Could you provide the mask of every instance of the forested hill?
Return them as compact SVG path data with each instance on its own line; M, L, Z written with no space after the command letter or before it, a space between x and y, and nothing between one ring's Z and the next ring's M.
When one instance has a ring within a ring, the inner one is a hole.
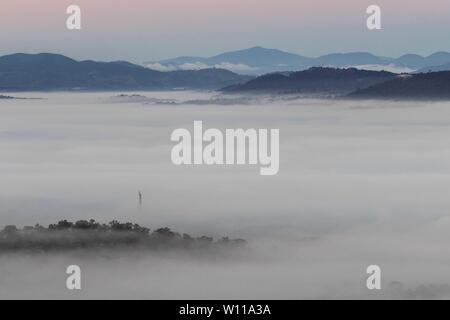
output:
M343 69L315 67L304 71L288 73L276 73L264 75L251 80L243 84L233 85L222 89L223 92L234 93L244 92L261 93L275 92L276 93L314 93L329 92L347 94L356 90L366 88L371 86L394 78L395 74L383 71L372 71L360 70L353 68Z
M164 72L156 71L124 61L110 62L84 61L77 61L62 55L46 53L40 54L15 54L0 57L0 91L46 91L69 90L155 90L186 89L217 89L222 87L241 83L251 79L251 77L236 74L230 71L219 69L208 69L192 71L180 71Z

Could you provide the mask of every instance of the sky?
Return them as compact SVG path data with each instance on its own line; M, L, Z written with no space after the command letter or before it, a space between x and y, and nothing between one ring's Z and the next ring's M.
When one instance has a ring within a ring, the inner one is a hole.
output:
M437 51L450 51L449 33L450 27L450 2L446 0L429 0L425 2L417 0L342 0L338 1L322 0L135 0L120 1L98 0L3 0L0 6L0 54L47 52L60 53L78 59L149 61L185 55L209 56L228 51L257 46L279 49L309 56L317 56L333 52L368 51L375 54L394 57L407 53L430 54ZM382 8L382 30L369 31L366 26L366 8L374 3ZM66 27L67 7L73 4L80 5L82 12L82 29L69 31Z

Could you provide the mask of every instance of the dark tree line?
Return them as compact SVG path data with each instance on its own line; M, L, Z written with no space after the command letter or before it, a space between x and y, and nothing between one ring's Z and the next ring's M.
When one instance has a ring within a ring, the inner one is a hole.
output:
M107 224L101 224L92 219L73 222L62 220L55 224L44 227L38 224L33 227L26 227L19 229L15 226L6 226L0 233L0 251L23 250L60 250L84 248L92 248L133 247L145 249L159 249L176 248L185 249L208 248L239 247L245 245L245 241L241 239L232 240L227 237L217 241L210 237L203 236L199 237L193 237L187 234L182 235L167 228L162 228L152 231L137 224L128 222L124 223L114 220Z

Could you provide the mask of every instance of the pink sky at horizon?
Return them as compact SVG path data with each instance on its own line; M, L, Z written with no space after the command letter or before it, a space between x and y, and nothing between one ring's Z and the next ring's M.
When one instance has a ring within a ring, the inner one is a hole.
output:
M196 55L207 56L227 51L260 45L265 47L276 48L311 56L316 56L332 52L367 51L386 56L396 56L410 52L426 54L442 50L450 51L448 32L450 28L450 0L430 0L426 2L416 0L406 1L379 0L375 1L357 0L239 0L129 0L125 1L89 0L4 0L0 7L1 12L0 27L0 54L19 52L56 52L82 59L89 58L106 60L125 59L139 62L183 55ZM368 31L365 26L366 16L365 9L372 4L378 4L382 8L383 31ZM66 8L73 3L82 8L82 31L70 31L65 28Z

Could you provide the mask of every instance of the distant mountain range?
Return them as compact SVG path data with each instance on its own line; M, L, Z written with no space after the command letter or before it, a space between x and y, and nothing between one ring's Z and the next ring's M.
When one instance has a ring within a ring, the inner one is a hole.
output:
M446 52L438 52L426 57L413 54L409 54L396 58L381 57L365 52L341 53L335 53L326 55L316 58L312 58L275 49L268 49L260 47L254 47L252 48L243 50L228 52L211 57L181 57L159 61L145 62L144 65L152 69L160 71L191 70L196 70L214 67L229 70L240 74L259 75L275 72L292 71L300 71L308 69L312 67L327 67L344 68L354 67L360 69L374 70L378 71L383 70L399 73L404 72L411 72L426 68L432 68L438 66L443 66L450 63L450 53Z
M288 73L274 73L261 76L242 84L230 86L222 89L223 92L230 93L295 93L312 94L316 93L321 94L327 93L343 95L348 94L356 90L366 88L395 78L396 74L383 71L375 71L359 70L354 68L348 69L342 69L316 67L303 71Z
M199 69L213 67L227 69L236 73L257 75L267 73L279 71L291 71L300 68L307 68L311 63L313 59L294 54L289 53L274 49L268 49L257 47L248 49L224 53L219 55L207 58L197 57L182 57L155 62L148 62L144 63L145 66L162 71L184 70L193 69Z
M377 58L367 54L333 55L321 57L323 65L334 60L341 68L321 67L313 67L303 71L275 72L256 77L237 74L225 69L213 68L196 70L156 71L124 61L109 62L77 61L58 54L43 53L41 54L14 54L0 57L0 91L51 91L76 90L80 91L135 90L172 90L176 89L217 90L227 93L294 93L320 95L345 96L356 98L439 98L450 99L450 71L446 71L450 63L441 64L446 58L446 54L440 53L421 59L416 56L405 56L397 60L403 63L415 63L416 68L432 61L439 64L434 67L425 67L421 69L424 73L404 73L400 75L386 71L363 70L355 68L342 68L349 56L357 63L370 62L375 63ZM259 58L259 63L275 62L262 54ZM243 57L245 51L233 56L237 59ZM0 99L11 99L6 95L0 95ZM300 60L288 55L292 62ZM303 58L304 63L309 58Z
M161 90L182 88L187 89L215 89L244 82L252 77L240 75L224 69L210 69L164 72L156 71L124 61L111 62L77 61L61 55L46 53L40 54L14 54L0 57L0 91L81 90Z

